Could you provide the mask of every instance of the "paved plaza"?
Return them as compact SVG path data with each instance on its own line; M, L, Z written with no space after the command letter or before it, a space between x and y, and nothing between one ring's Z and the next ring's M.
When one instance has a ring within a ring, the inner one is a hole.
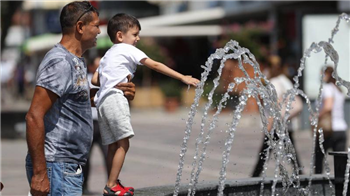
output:
M132 110L132 122L135 133L135 137L131 139L130 147L120 178L125 185L130 186L134 186L136 189L145 187L165 185L173 185L175 181L179 160L180 147L183 141L187 117L189 108L183 108L175 113L166 113L162 109L148 110ZM261 145L263 135L261 131L260 117L258 115L244 114L235 135L230 157L230 161L227 166L227 179L233 179L248 178L250 175L257 160L257 156ZM24 138L17 139L1 139L1 180L5 186L0 195L27 195L29 188L26 178L25 172L24 161L27 149L26 143ZM207 150L206 158L200 177L200 182L211 181L218 181L224 145L228 134L226 130L231 121L232 117L231 113L225 113L220 116L218 125L211 137ZM102 190L106 182L106 174L101 154L96 144L92 149L92 159L91 174L89 182L89 190L97 194L94 195L102 195ZM311 150L312 143L311 134L308 130L300 130L295 133L295 139L297 151L304 167L304 173L308 174L310 170ZM196 116L188 146L182 178L182 183L188 183L192 168L191 166L195 150L195 141L199 134L200 130L200 118L201 114L200 110ZM268 176L273 176L274 168L274 160L270 160L267 173ZM333 176L333 157L327 156L330 164Z

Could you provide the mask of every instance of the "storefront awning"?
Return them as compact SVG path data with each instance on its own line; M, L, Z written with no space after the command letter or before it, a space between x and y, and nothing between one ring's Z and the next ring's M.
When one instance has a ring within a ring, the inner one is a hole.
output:
M191 26L182 26L160 27L146 27L148 26L143 27L140 33L141 39L144 37L179 37L179 36L183 37L206 36L216 36L222 34L223 30L221 26L217 25L195 25ZM23 46L23 50L28 53L36 52L49 49L59 42L61 38L61 34L45 34L43 35L36 36L26 40ZM108 48L111 44L108 37L106 30L106 26L100 26L101 34L97 38L97 49L103 48Z
M143 18L139 19L142 26L142 29L140 33L141 37L175 37L182 36L180 37L207 36L216 36L222 34L223 30L220 25L194 25L201 22L219 19L224 17L226 12L221 8L213 8L211 9L195 11L185 12L169 15L164 15L152 17ZM37 36L33 37L25 41L24 48L23 46L25 52L35 52L49 49L59 42L61 38L61 34L43 34L45 35ZM98 37L97 48L105 48L111 45L111 43L108 38L107 31L107 27L108 26L104 25L100 27L101 33Z
M169 26L195 24L202 22L210 21L219 19L224 18L226 14L223 8L219 7L215 8L200 10L185 12L175 13L177 14L165 15L157 16L144 18L139 20L142 27L145 26Z
M57 43L60 41L61 37L61 35L59 34L45 34L36 36L30 38L25 41L22 47L23 51L27 53L34 53L40 51L47 50L51 48Z

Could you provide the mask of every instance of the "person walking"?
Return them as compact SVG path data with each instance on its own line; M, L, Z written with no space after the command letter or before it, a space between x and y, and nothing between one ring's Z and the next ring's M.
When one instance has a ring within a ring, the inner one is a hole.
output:
M322 127L320 120L329 114L330 114L330 119L329 123L331 124L330 130L324 130L324 141L322 144L326 154L331 147L334 151L346 151L347 136L346 132L348 128L347 124L344 118L344 106L345 96L339 87L335 85L336 80L332 76L334 69L330 66L326 66L323 80L324 82L321 101L322 102L320 111L319 116L319 128L321 127L324 129L327 127ZM321 174L323 170L323 163L324 155L321 150L318 137L316 141L315 152L315 174Z
M291 82L286 76L283 72L280 57L275 55L271 55L268 60L267 66L269 66L270 82L275 88L278 102L281 103L283 100L283 96L288 90L294 88ZM288 131L289 137L295 149L294 134L294 130L297 125L297 117L300 113L302 109L302 102L300 97L296 96L295 100L292 104L293 110L291 110L289 118L291 122L288 127ZM266 155L267 151L269 148L268 144L269 140L267 136L264 136L262 145L259 154L257 162L252 173L252 177L259 177L263 171L265 162L268 161ZM296 152L296 161L299 168L303 168L301 166L300 160ZM272 128L272 119L269 119L269 123L267 128L270 132ZM282 109L282 117L285 112L285 106ZM275 140L279 139L275 132L274 139ZM303 173L301 169L299 169L299 173Z

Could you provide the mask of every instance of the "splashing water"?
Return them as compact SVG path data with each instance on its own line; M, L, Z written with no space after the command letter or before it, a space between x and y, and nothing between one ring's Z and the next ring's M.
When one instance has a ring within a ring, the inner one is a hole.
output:
M345 178L343 189L343 196L346 196L347 194L348 185L349 181L349 177L350 163L350 148L348 148L347 163L345 173L344 180Z
M174 196L178 196L185 156L194 121L199 105L199 101L204 92L204 86L213 67L214 60L220 60L220 65L217 71L217 76L213 81L214 85L208 95L208 101L204 107L204 112L201 118L200 131L195 143L195 154L193 158L190 182L189 183L188 196L195 195L199 177L206 157L206 151L207 147L210 142L210 137L217 125L219 115L226 105L231 93L235 87L242 83L247 85L240 94L239 99L239 103L233 112L233 118L227 131L228 135L225 142L225 146L222 156L222 163L219 175L218 195L223 195L226 177L226 169L235 135L243 111L250 97L255 98L260 114L261 121L263 125L262 131L268 139L268 144L273 153L272 154L275 160L274 180L271 189L272 195L275 195L277 181L281 177L284 192L292 185L302 195L309 195L312 182L313 169L310 170L310 174L308 186L304 188L300 186L299 173L299 167L296 160L296 156L294 147L289 137L288 130L290 111L292 108L292 104L297 96L304 98L311 117L310 123L313 127L313 149L315 148L317 136L319 136L319 144L323 153L325 154L322 143L324 138L322 129L318 129L318 119L323 87L322 83L324 75L324 69L322 72L318 96L316 102L315 110L313 110L309 99L305 93L299 89L299 80L305 67L306 59L311 57L313 53L325 52L325 62L330 58L333 62L335 67L333 76L337 81L337 85L344 85L348 90L348 96L350 96L350 82L346 81L339 77L336 70L339 60L338 54L332 45L334 36L338 31L340 20L345 20L348 24L350 20L348 15L342 13L339 17L335 27L332 31L331 38L326 42L312 43L310 47L306 50L300 62L300 66L297 71L297 75L293 77L294 83L293 88L287 91L282 100L279 104L275 88L260 71L259 65L254 56L247 48L241 47L237 41L230 40L223 48L217 49L214 53L210 55L204 66L201 66L204 70L201 76L201 80L195 91L196 93L193 104L191 106L186 123L185 134L181 148L179 164L175 184ZM240 77L234 78L234 82L230 83L226 91L219 102L215 113L207 126L209 114L208 113L213 103L214 92L219 85L219 81L224 67L227 60L237 60L239 69L244 73L245 77ZM327 160L325 159L325 168L330 187L333 191L333 185L330 179L330 169ZM254 76L250 77L243 65L248 64L254 68ZM350 163L350 149L349 154L346 177L348 183ZM273 118L272 128L269 132L267 128L269 118ZM314 161L315 153L313 152L311 156L310 168L314 168ZM263 167L263 182L266 177L267 160ZM260 190L260 195L263 195L264 185L265 184L261 183ZM285 166L292 166L292 171L291 175ZM283 116L281 111L284 103L286 110ZM266 159L270 156L269 150L267 150ZM273 138L275 133L277 136L277 140Z

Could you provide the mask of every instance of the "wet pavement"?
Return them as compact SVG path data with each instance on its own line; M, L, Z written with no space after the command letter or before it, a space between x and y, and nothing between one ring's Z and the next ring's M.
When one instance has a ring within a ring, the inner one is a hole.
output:
M165 113L163 109L145 110L131 110L132 122L135 133L135 137L131 139L130 147L120 178L124 185L139 188L164 185L174 185L179 161L179 154L184 136L187 117L189 108L181 108L178 112L172 113ZM227 179L237 179L250 177L251 173L256 162L258 154L262 141L262 135L259 115L244 114L236 132L230 156L230 161L227 166ZM5 187L0 195L27 195L29 188L26 178L24 163L27 148L25 138L19 138L17 139L1 139L1 174L0 178ZM225 140L228 134L226 130L232 119L232 115L228 113L220 115L218 125L211 137L207 150L206 159L203 166L203 170L200 175L199 182L212 181L218 181L220 171L222 163L222 153L224 148ZM90 191L94 193L93 195L101 195L107 176L101 154L96 144L92 149L92 156L91 175L88 183ZM311 133L307 130L299 130L294 134L297 151L304 167L304 173L308 174L310 170L311 150L312 142ZM190 137L182 176L182 183L188 183L192 169L191 165L193 160L195 145L195 141L200 132L200 120L201 112L198 112ZM271 177L274 172L274 160L269 160L267 175ZM329 161L333 175L333 157L328 156L327 160Z

